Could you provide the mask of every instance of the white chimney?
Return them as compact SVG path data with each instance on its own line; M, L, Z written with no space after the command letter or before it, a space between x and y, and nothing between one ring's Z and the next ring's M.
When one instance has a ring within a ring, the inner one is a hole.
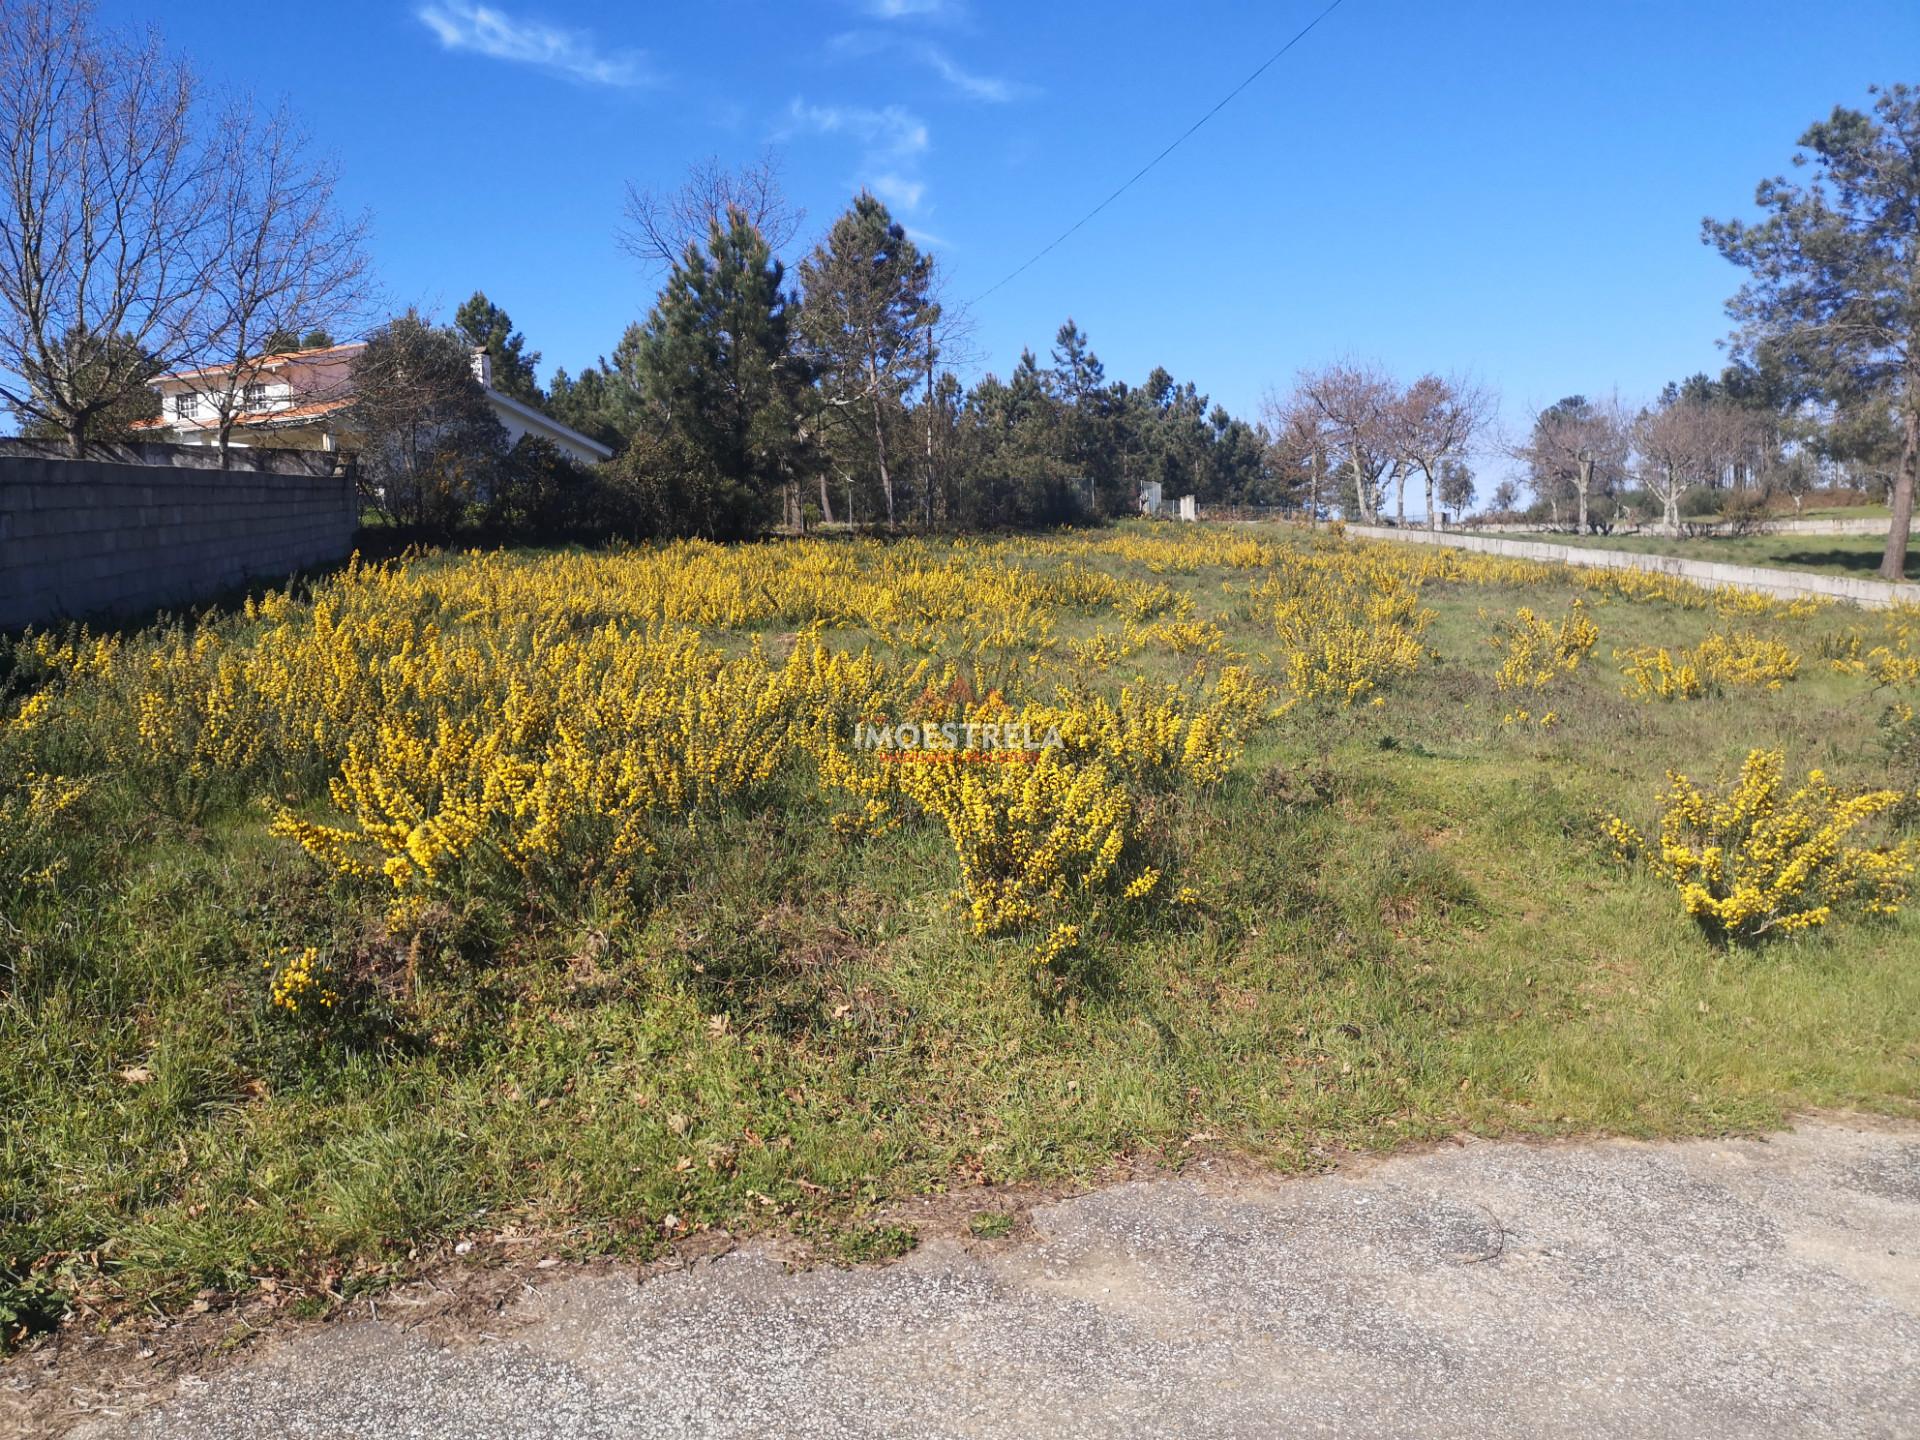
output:
M473 353L472 364L473 374L483 389L492 390L490 354L485 347L476 347Z

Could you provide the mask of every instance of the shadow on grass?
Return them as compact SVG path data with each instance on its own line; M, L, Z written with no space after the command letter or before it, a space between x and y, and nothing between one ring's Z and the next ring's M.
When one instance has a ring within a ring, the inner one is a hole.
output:
M1853 550L1833 548L1820 550L1806 549L1778 553L1762 563L1779 568L1837 571L1864 578L1877 578L1882 556L1879 550ZM1920 545L1909 548L1905 563L1904 576L1907 581L1920 581Z

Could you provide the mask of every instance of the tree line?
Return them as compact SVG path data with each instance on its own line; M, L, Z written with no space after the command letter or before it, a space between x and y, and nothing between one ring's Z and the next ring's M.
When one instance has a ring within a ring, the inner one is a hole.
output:
M1534 414L1527 434L1509 451L1522 468L1519 479L1503 482L1491 495L1493 512L1603 534L1627 519L1678 533L1689 519L1710 516L1735 522L1763 518L1789 503L1797 513L1810 495L1826 490L1891 501L1899 478L1902 448L1893 396L1866 396L1847 404L1818 398L1789 382L1779 369L1738 362L1715 378L1702 372L1666 385L1651 403L1634 408L1613 397L1568 396Z
M1802 133L1793 162L1805 181L1770 176L1755 188L1759 220L1703 220L1702 239L1748 275L1726 307L1736 323L1730 364L1715 378L1702 372L1669 384L1644 407L1574 394L1540 411L1510 453L1522 468L1519 482L1505 481L1493 495L1494 509L1514 513L1524 483L1535 517L1588 530L1607 530L1623 516L1638 515L1675 531L1689 512L1741 517L1766 512L1784 498L1798 509L1810 492L1839 488L1886 501L1891 521L1879 574L1897 580L1904 572L1920 458L1920 100L1920 89L1897 84L1870 88L1871 112L1840 106Z
M773 242L798 230L768 161L735 170L703 164L672 194L630 196L627 249L665 272L653 309L628 327L607 357L575 374L561 368L542 392L516 359L507 366L549 414L617 450L601 481L626 527L646 533L738 537L768 526L818 524L980 528L1092 521L1134 511L1148 482L1216 504L1279 504L1288 485L1264 428L1236 417L1160 367L1138 385L1109 379L1086 334L1070 319L1059 327L1045 361L1025 350L1010 374L963 384L952 363L966 336L941 302L938 264L871 193L859 193L788 275ZM496 380L524 344L503 312L478 293L456 319L488 314Z
M1497 397L1469 378L1425 374L1404 387L1378 364L1347 361L1299 373L1290 392L1270 393L1263 406L1277 463L1290 480L1288 490L1314 519L1336 507L1344 516L1370 525L1383 520L1391 493L1394 523L1405 524L1407 485L1418 481L1427 525L1437 526L1444 511L1461 512L1472 506L1476 491L1469 456L1494 417Z
M1503 450L1517 468L1489 497L1495 511L1517 512L1522 496L1548 522L1602 530L1633 512L1674 528L1691 508L1764 505L1836 482L1885 494L1893 516L1884 574L1902 572L1920 445L1920 90L1876 88L1871 113L1840 106L1799 138L1803 182L1771 177L1757 187L1758 221L1704 221L1702 237L1749 277L1727 306L1738 327L1725 371L1676 381L1645 406L1573 394L1534 414L1518 439L1493 437L1494 396L1467 376L1428 373L1404 383L1377 365L1348 361L1303 372L1249 422L1158 367L1137 384L1111 378L1071 317L1046 351L966 385L966 318L943 302L941 269L872 194L858 194L789 273L780 258L802 230L769 158L736 170L708 161L670 192L629 191L621 246L662 278L656 301L596 364L538 383L539 353L482 292L442 327L410 312L375 327L355 364L353 426L371 499L396 519L442 528L469 522L594 533L739 537L776 525L1029 526L1104 519L1133 511L1147 485L1213 506L1257 506L1407 523L1409 489L1426 524L1474 504L1474 455ZM374 301L364 221L336 204L336 178L289 112L212 94L154 36L100 32L88 0L12 0L0 13L0 399L28 432L62 437L76 454L153 414L152 379L169 373L201 393L225 450L265 356L358 332ZM616 458L588 475L534 441L510 450L469 369L475 346L490 354L495 387L606 443Z

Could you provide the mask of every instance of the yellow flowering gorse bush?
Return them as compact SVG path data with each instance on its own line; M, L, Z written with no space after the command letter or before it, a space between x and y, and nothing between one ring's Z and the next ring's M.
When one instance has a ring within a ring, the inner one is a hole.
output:
M65 870L66 860L56 842L60 828L74 822L74 812L92 788L93 780L28 771L11 787L0 789L0 884L25 890L45 888Z
M316 947L306 947L296 954L283 949L281 953L285 958L277 963L272 959L263 962L263 968L273 973L268 999L271 1006L290 1015L311 1018L320 1018L335 1010L341 998L333 986L328 969Z
M1675 885L1685 911L1715 936L1745 943L1826 924L1841 907L1854 903L1869 914L1895 915L1920 856L1920 841L1861 843L1860 833L1902 800L1893 789L1844 794L1816 768L1797 789L1786 793L1782 752L1755 750L1748 754L1733 785L1723 794L1713 794L1681 774L1670 773L1657 842L1650 846L1632 825L1616 816L1606 821L1606 832L1619 855L1643 854L1654 870Z
M273 594L249 604L238 625L164 629L145 641L75 634L32 638L31 662L44 681L7 723L23 736L59 721L64 692L91 705L108 764L136 774L156 811L192 821L218 785L280 793L270 824L346 881L385 893L396 925L413 924L431 904L481 891L552 904L586 888L631 886L657 857L670 826L694 835L727 805L821 801L845 828L880 830L923 815L949 832L971 928L983 934L1041 927L1041 958L1071 950L1069 930L1105 904L1148 899L1158 876L1138 855L1139 797L1169 784L1217 784L1272 705L1273 691L1227 651L1224 633L1166 580L1111 573L1097 564L1117 553L1165 574L1267 563L1275 547L1192 532L1163 542L1132 535L931 543L858 541L723 548L694 542L596 554L473 554L350 567L301 603ZM898 766L849 746L857 722L885 717L1019 720L1058 745L1019 762ZM1191 663L1187 679L1088 683L1122 661L1158 655ZM1103 637L1064 654L1054 629L1064 616L1087 616ZM65 801L45 787L9 805L39 815Z
M1697 699L1725 687L1779 689L1797 675L1801 657L1779 640L1744 632L1715 633L1690 650L1661 647L1639 647L1615 653L1627 681L1625 693L1637 699Z
M36 877L37 841L79 805L93 774L120 774L157 815L195 824L217 803L269 800L267 822L345 882L382 896L398 926L477 894L553 908L586 890L624 890L690 852L730 807L813 806L846 835L872 835L915 822L939 826L951 845L967 927L982 936L1024 932L1041 962L1069 955L1109 907L1199 897L1170 879L1148 832L1163 791L1221 785L1259 727L1296 709L1349 717L1428 664L1434 613L1421 600L1427 586L1577 585L1585 596L1557 623L1523 610L1496 634L1495 687L1527 702L1509 714L1534 722L1538 694L1581 666L1598 638L1587 604L1647 600L1759 622L1810 613L1809 608L1634 572L1579 571L1441 548L1350 542L1330 531L1280 542L1223 529L1163 526L997 538L808 541L727 547L692 541L598 552L424 556L348 568L300 600L269 593L231 619L125 635L33 634L12 652L25 689L0 732L14 750L0 794L0 861L17 880ZM1731 631L1688 651L1632 652L1628 675L1652 694L1695 694L1719 684L1779 685L1799 661L1779 642ZM859 724L1012 725L1051 742L1033 754L899 757L850 744ZM1909 626L1827 658L1894 676L1912 640ZM1177 580L1219 571L1220 615L1203 614L1200 589ZM1221 621L1249 622L1259 654L1240 654Z
M1530 608L1518 608L1512 621L1497 624L1491 637L1492 648L1503 657L1494 677L1497 688L1507 692L1536 692L1546 689L1556 680L1576 670L1597 644L1600 632L1578 598L1557 626L1538 617Z
M1276 559L1268 578L1253 583L1248 591L1254 614L1272 625L1282 652L1286 684L1294 703L1322 703L1344 708L1371 698L1394 679L1415 672L1428 656L1421 636L1433 618L1418 602L1423 572L1408 565L1395 550L1379 547L1291 552Z
M1821 653L1835 672L1868 678L1881 687L1920 687L1920 613L1910 606L1885 612L1879 636L1871 636L1860 626L1853 627L1835 643L1823 645Z

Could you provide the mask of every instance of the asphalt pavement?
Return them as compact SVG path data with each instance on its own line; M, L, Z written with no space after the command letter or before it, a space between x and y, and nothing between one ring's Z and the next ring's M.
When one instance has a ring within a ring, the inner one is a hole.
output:
M1920 1126L1823 1118L1766 1139L1550 1144L1472 1142L1363 1163L1305 1180L1221 1172L1126 1183L1038 1207L1011 1239L932 1238L897 1263L790 1272L771 1251L751 1247L644 1281L624 1272L576 1276L528 1292L480 1332L428 1340L396 1316L333 1323L248 1352L222 1372L187 1379L136 1414L87 1422L83 1437L501 1440L511 1437L1456 1436L1912 1437L1920 1434Z

